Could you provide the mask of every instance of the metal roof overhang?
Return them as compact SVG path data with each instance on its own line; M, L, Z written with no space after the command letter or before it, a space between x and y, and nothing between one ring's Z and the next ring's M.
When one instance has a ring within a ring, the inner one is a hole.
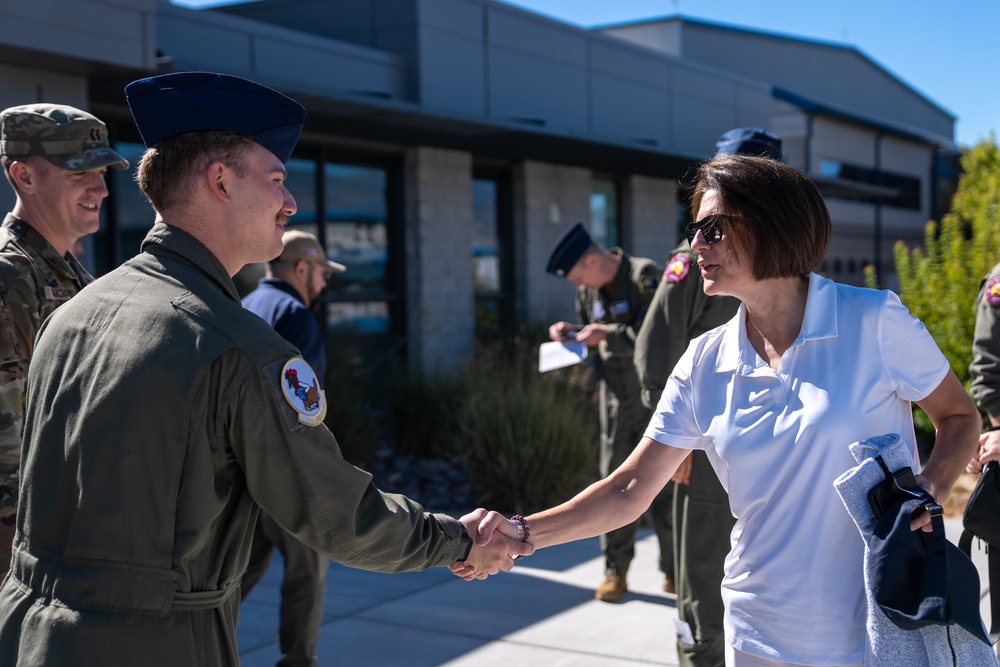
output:
M881 118L810 98L780 87L772 87L772 96L795 106L806 112L836 118L868 127L878 132L894 135L933 146L945 152L960 153L959 148L952 139L920 129L886 120Z

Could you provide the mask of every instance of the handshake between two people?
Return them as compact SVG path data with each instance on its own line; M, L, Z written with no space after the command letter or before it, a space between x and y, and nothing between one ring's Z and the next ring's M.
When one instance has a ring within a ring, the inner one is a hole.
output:
M524 556L531 555L535 549L529 541L529 532L527 522L522 516L509 519L498 513L480 508L459 518L474 543L465 561L454 563L448 567L452 573L468 581L475 579L484 579L501 571L508 571L512 569L516 560Z

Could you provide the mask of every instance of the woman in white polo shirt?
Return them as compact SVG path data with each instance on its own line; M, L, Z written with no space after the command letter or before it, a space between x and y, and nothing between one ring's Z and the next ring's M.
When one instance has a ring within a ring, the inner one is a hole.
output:
M726 610L727 664L737 667L799 665L860 666L864 659L865 625L862 538L832 486L835 478L856 464L847 445L872 436L895 432L909 440L917 467L910 401L922 406L938 429L933 454L916 479L941 502L975 450L981 423L977 410L924 326L911 316L893 293L839 285L812 272L818 267L830 242L831 221L821 195L807 176L775 160L724 154L701 166L692 204L697 216L687 232L709 295L732 295L744 302L734 320L695 339L675 368L648 429L632 456L615 472L562 505L523 520L536 548L601 534L639 517L691 449L705 449L728 492L736 521L722 589ZM516 527L493 513L484 522L481 535L499 526L506 534ZM913 523L917 529L930 521L924 516Z

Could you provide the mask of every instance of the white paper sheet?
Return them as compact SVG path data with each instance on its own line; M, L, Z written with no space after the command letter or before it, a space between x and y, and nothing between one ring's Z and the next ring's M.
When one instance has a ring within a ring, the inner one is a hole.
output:
M678 637L682 643L693 645L695 642L690 625L686 622L680 619L674 618L675 629Z
M568 342L551 342L541 343L539 350L539 373L580 363L587 358L587 347L584 343Z

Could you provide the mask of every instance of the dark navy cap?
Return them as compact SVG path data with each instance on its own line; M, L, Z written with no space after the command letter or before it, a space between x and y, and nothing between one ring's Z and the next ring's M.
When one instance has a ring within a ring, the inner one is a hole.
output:
M592 244L591 238L581 222L577 222L560 236L550 252L546 268L546 272L562 277L569 273L577 262Z
M990 643L980 614L980 582L976 566L959 548L946 539L942 516L932 517L932 533L910 530L911 512L925 501L904 498L892 504L876 525L869 546L869 572L875 600L888 619L901 628L911 630L930 625L957 624L982 641ZM933 502L929 495L926 500Z
M284 164L289 158L303 128L306 111L299 103L270 88L236 76L207 72L179 72L137 80L127 85L125 89L128 104L145 145L151 147L166 139L186 132L218 130L247 135L275 154Z
M782 142L779 137L763 129L752 127L743 127L731 130L720 136L716 143L716 154L736 154L769 158L782 161Z

